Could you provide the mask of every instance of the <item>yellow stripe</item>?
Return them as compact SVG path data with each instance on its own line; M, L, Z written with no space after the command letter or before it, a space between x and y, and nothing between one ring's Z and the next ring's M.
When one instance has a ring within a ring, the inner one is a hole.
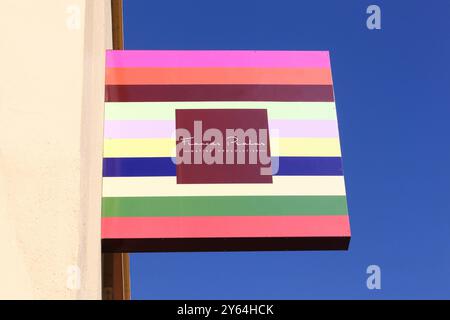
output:
M104 157L175 157L175 139L167 138L155 138L153 139L105 139L104 144ZM339 138L270 138L271 156L320 156L337 157L341 156Z
M175 156L175 139L167 138L156 138L152 139L105 139L104 144L104 157L170 157Z
M256 195L260 196L279 195L346 195L345 189L344 178L341 176L273 176L273 184L176 184L176 177L103 177L103 196L106 197L173 196L246 196Z
M279 138L277 139L271 139L271 155L276 156L314 156L341 157L339 138Z

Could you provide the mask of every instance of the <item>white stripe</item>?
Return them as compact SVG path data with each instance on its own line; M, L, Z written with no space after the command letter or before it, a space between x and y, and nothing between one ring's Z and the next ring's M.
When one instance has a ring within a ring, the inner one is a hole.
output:
M237 196L258 195L262 196L271 195L345 195L345 185L343 176L273 176L273 184L176 184L176 177L103 177L103 197L150 196Z

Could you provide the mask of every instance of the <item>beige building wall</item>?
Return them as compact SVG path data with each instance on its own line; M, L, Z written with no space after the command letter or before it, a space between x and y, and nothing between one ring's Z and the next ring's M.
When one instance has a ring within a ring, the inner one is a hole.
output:
M0 259L0 299L101 299L100 212L104 85L104 50L111 47L110 0L1 0L0 13Z

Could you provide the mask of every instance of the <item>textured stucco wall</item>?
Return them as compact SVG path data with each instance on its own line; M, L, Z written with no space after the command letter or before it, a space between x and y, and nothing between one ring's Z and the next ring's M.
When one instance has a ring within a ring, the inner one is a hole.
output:
M1 251L0 272L0 299L101 299L100 211L103 108L104 51L111 46L110 0L2 0L0 14L0 247Z

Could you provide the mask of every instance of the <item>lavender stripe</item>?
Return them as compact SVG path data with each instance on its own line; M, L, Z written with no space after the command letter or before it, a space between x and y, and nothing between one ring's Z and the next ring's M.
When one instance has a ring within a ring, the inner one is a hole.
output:
M104 134L105 138L169 138L173 135L175 138L175 121L171 120L125 120L127 121L119 120L107 120L105 123Z
M107 120L105 123L104 136L109 139L120 138L128 139L137 138L169 138L174 136L175 128L175 121L171 120ZM279 130L279 137L338 137L338 132L337 121L333 120L273 120L269 121L269 130Z
M310 138L318 137L316 138L325 137L338 137L338 128L336 120L273 120L269 120L269 130L279 130L279 137L287 138L292 137L312 137Z

